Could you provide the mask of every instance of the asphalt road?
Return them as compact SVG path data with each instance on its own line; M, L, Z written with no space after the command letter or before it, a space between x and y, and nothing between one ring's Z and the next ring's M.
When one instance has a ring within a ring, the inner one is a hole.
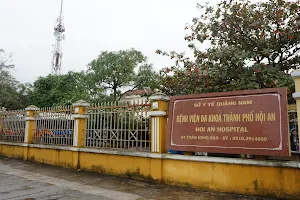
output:
M271 199L238 195L195 190L195 189L166 185L157 183L150 183L112 176L86 172L79 172L52 166L27 162L0 157L0 200L69 200L141 200L148 199L171 200L227 200L231 199L250 200L269 200Z

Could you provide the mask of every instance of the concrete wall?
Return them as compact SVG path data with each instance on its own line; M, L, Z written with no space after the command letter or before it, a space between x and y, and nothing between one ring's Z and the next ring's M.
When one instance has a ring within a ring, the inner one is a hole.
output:
M84 170L116 175L121 175L133 178L163 181L169 184L183 185L208 190L244 194L274 196L278 197L300 199L300 163L291 161L287 162L262 161L224 158L164 154L154 154L139 152L132 152L101 150L85 148L63 147L29 144L21 144L0 142L0 154L7 157L20 158L30 161L49 164L64 167Z

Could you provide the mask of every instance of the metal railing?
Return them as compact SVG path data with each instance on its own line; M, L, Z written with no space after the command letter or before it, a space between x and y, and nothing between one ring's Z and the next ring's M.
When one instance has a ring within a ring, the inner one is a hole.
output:
M113 149L120 149L144 151L150 151L150 127L149 118L146 113L149 111L151 104L145 100L132 103L124 103L112 102L108 103L98 104L91 105L88 109L88 118L86 128L86 133L85 144L87 147L91 147Z
M45 144L62 145L73 145L74 121L72 118L72 114L74 114L74 108L71 106L62 107L42 108L36 112L35 117L35 126L36 128L34 132L33 139L33 143Z
M25 110L17 110L15 111L4 111L0 113L0 139L1 141L18 142L24 142L25 128L26 123L25 118Z

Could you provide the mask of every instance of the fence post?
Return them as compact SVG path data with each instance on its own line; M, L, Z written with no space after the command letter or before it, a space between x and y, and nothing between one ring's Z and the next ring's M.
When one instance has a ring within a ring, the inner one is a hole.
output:
M73 145L73 146L78 147L83 147L85 143L85 133L87 117L86 113L86 106L87 108L90 104L83 100L79 100L74 103L73 106L75 109L75 113L73 116L73 117L75 121L74 126Z
M297 117L298 122L297 125L298 126L296 130L297 130L298 134L299 139L300 138L299 129L300 131L299 127L300 121L300 70L294 70L291 74L292 78L293 77L295 84L295 93L293 93L293 97L296 101ZM300 143L299 144L300 146ZM298 158L299 160L299 157Z
M25 143L29 144L33 142L32 141L35 129L35 124L34 120L35 120L34 112L38 110L39 110L39 108L33 105L32 105L25 108L26 114L26 119L25 117L26 122L25 129L24 143Z
M148 98L151 100L152 106L152 111L148 112L149 116L151 116L151 153L166 153L167 151L166 143L167 131L167 118L168 106L168 102L170 99L169 97L162 93L156 93Z

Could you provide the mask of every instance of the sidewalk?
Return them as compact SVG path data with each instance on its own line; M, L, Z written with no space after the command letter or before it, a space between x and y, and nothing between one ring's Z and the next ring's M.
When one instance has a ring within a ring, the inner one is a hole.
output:
M245 200L270 200L270 198L249 197L240 195L227 194L202 191L181 187L150 183L123 178L87 172L78 172L57 167L47 165L32 163L0 157L0 199L19 200L74 200L80 199L93 200L142 200L147 199L170 200L230 200L234 199Z

